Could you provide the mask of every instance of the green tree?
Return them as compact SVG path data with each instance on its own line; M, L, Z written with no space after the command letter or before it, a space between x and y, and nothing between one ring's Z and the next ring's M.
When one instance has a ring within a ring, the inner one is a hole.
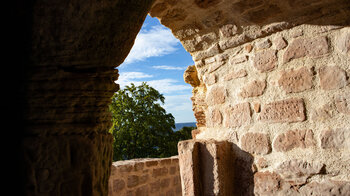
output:
M114 150L113 161L137 158L152 157L166 157L174 155L174 149L169 146L169 141L173 140L173 128L175 128L175 122L172 114L166 113L165 109L160 105L164 103L165 97L156 90L145 83L139 86L132 84L117 92L112 98L112 102L110 106L110 110L112 114L113 125L110 131L114 137L114 142L113 146Z
M196 128L197 127L186 127L186 126L177 131L172 133L172 137L171 138L168 142L169 149L171 154L173 155L177 155L178 154L177 147L178 142L183 140L187 140L192 138L192 130Z

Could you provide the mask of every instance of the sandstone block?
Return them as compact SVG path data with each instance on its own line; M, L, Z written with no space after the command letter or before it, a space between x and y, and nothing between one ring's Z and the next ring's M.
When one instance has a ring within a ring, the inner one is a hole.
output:
M135 175L129 175L127 181L127 187L130 188L137 186L139 183L139 176Z
M350 93L346 93L348 94L339 95L336 97L335 102L336 107L339 112L342 113L349 115L350 115Z
M164 176L168 174L168 168L166 167L163 167L159 168L154 168L152 172L152 177L156 178L160 176Z
M270 48L272 44L270 40L269 39L265 39L256 43L255 48L256 50L260 50Z
M258 195L275 195L280 189L281 178L280 177L278 174L270 172L258 172L254 174L254 193Z
M208 84L206 85L212 85L216 83L218 79L218 78L216 74L210 74L207 79L206 83Z
M258 119L259 120L263 122L277 123L286 122L300 122L305 120L306 119L305 115L305 111L303 99L291 98L292 99L281 100L283 101L278 101L267 104L263 106L259 116Z
M146 162L146 166L149 167L157 166L158 165L158 161L154 160L156 161L148 161Z
M285 91L288 93L292 93L301 92L308 89L312 88L312 86L313 74L311 70L305 67L303 67L296 70L282 71L278 83L283 89Z
M255 97L259 96L263 94L266 87L266 81L260 81L256 80L252 82L251 82L242 88L241 92L239 94L241 97L246 98L251 97Z
M321 146L324 149L344 149L342 148L350 149L350 130L346 128L337 128L339 129L331 130L324 130L321 134L320 136Z
M242 137L241 141L241 145L242 149L250 153L259 155L263 155L267 154L272 151L271 150L270 141L267 135L262 133L247 133Z
M200 85L200 82L198 78L198 75L196 67L193 65L188 67L187 68L184 73L183 77L185 82L189 84L193 87L196 87Z
M149 194L149 187L148 185L144 185L142 186L137 188L135 194L135 196L148 196Z
M320 87L325 90L339 89L345 87L347 84L346 72L344 70L337 66L326 66L319 69Z
M230 65L233 65L245 62L248 60L248 57L245 55L241 56L240 56L232 58L229 62L230 62Z
M348 28L346 28L342 30L340 34L336 37L335 42L335 46L337 50L344 54L350 55L350 29Z
M219 48L217 44L214 44L214 45L207 49L207 50L194 53L193 56L194 61L196 61L207 58L211 57L217 54L219 54Z
M238 30L237 26L233 24L225 24L227 25L223 25L219 30L221 36L224 37L229 37L234 35L237 34L237 30Z
M318 57L328 53L329 51L329 47L328 42L326 37L322 36L321 37L311 38L299 38L295 40L289 45L284 54L283 58L283 62L285 63L295 59L307 56L312 57Z
M120 179L115 179L117 180L113 180L113 192L118 192L122 191L125 187L125 183L124 181Z
M268 49L270 50L266 50L259 52L257 52L253 58L253 66L258 70L261 72L267 72L273 70L277 65L278 61L276 53L276 50Z
M273 46L274 45L276 50L280 50L286 47L287 45L287 44L283 37L281 36L276 36L278 37L274 38L272 42L273 42Z
M219 42L219 46L221 50L224 50L235 47L242 44L246 42L248 38L247 39L246 35L242 34L240 35L236 35L226 40L223 40Z
M178 145L182 190L183 195L231 195L233 191L230 185L232 177L232 171L230 170L232 161L231 146L228 142L222 142L211 140L189 140L185 141L181 141Z
M315 146L316 140L315 142L314 136L312 130L290 130L285 133L279 134L275 140L273 145L275 150L277 151L281 151L285 152L291 150L295 148L306 148L310 147Z
M222 116L221 112L217 109L214 109L210 111L210 114L208 120L207 120L209 128L211 126L213 127L221 125L222 121Z
M208 93L207 96L207 104L210 105L215 105L224 103L227 95L226 89L225 89L222 87L214 86L216 87L211 88Z
M350 195L350 182L348 181L337 181L325 180L327 181L319 182L311 182L302 187L301 187L299 192L303 195L322 195L329 196L334 195L345 196Z
M286 161L282 163L277 167L276 171L281 177L283 179L294 185L302 184L306 182L307 178L311 177L313 175L320 173L321 169L323 168L323 164L315 162L310 162L312 163L303 160L295 159L291 159L293 160Z
M228 73L228 74L224 76L224 81L229 81L233 79L241 78L247 76L247 74L246 70L242 69L241 69L237 71L232 71Z
M225 111L225 126L228 127L239 127L245 125L250 124L251 118L251 114L250 107L248 102L244 103L237 104L233 106L229 106Z

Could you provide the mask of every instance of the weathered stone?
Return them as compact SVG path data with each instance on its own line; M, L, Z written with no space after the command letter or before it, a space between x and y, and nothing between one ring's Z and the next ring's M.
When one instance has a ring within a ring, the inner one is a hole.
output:
M248 53L250 53L252 51L253 47L251 44L247 44L244 46L244 50Z
M265 39L256 43L255 48L256 50L260 50L270 48L272 44L270 40L269 39Z
M280 50L285 48L287 45L287 44L283 37L282 36L278 36L274 38L272 42L273 42L273 46L274 45L276 50Z
M209 127L213 127L221 125L222 121L222 116L221 112L217 109L213 109L210 113L208 121L207 119L208 125Z
M260 51L262 52L257 52L253 58L253 66L258 70L261 72L267 72L273 70L277 65L278 61L276 53L276 50L268 49L270 50Z
M233 106L229 106L225 111L225 123L224 123L226 127L241 127L239 126L250 124L251 118L251 114L250 107L248 102L244 103L237 104Z
M159 162L160 161L155 160L153 161L148 161L146 162L146 166L149 167L157 166Z
M275 150L285 152L291 150L295 148L307 148L315 146L316 142L314 138L312 130L290 130L285 133L279 134L275 140L273 144Z
M333 112L332 108L330 104L328 104L321 106L322 107L316 109L312 111L311 116L312 121L317 122L317 121L321 121L321 122L325 121L333 116Z
M163 16L162 17L161 21L163 25L170 26L170 27L172 26L172 22L177 21L183 21L188 16L187 12L183 9L179 8L174 8L176 9L171 9L167 11L167 13Z
M148 185L144 185L142 186L137 188L135 194L135 196L148 196L149 194L149 187Z
M306 119L305 112L304 103L303 99L290 98L292 99L288 99L280 101L273 102L265 105L263 105L262 110L259 115L258 120L265 122L277 123L286 122L300 122L305 120Z
M337 66L326 66L319 69L319 71L320 85L323 90L329 90L338 89L342 88L346 86L348 82L347 83L346 73L344 70Z
M237 34L237 30L238 30L236 25L232 24L225 24L227 25L223 25L219 30L221 36L224 37L229 37L234 35Z
M230 60L230 65L233 65L245 62L249 59L248 58L246 55L241 56L235 57Z
M266 168L269 166L268 161L264 158L262 157L258 159L256 163L256 164L259 169Z
M320 136L321 146L324 149L344 149L342 148L350 149L350 130L346 128L337 128L339 129L331 130L323 130Z
M236 35L228 39L220 41L219 44L220 49L223 50L224 50L235 47L239 45L241 45L241 44L246 42L248 38L243 34L239 34L241 35Z
M210 74L207 79L206 82L207 85L212 85L216 83L217 81L217 75L215 74Z
M241 145L242 149L250 153L256 154L259 155L263 155L267 154L272 151L271 150L270 141L267 135L262 133L247 133L242 137L241 141Z
M281 179L279 175L275 173L267 172L258 172L254 174L254 193L258 195L275 195L280 190L281 186Z
M170 183L170 178L164 178L166 179L162 179L160 183L161 183L161 189L163 189L169 187Z
M224 80L226 81L229 81L233 79L241 78L247 76L247 74L246 70L242 69L241 69L237 71L233 71L229 72L226 76L225 74Z
M294 70L294 69L287 71L282 71L278 83L283 89L285 91L288 93L292 93L301 92L308 89L312 88L313 84L312 83L313 78L313 74L311 70L305 67L304 67Z
M194 61L196 61L207 58L211 57L217 54L219 54L219 48L217 44L215 44L209 48L208 49L204 51L200 51L195 53L193 53L193 57Z
M341 34L337 36L335 40L335 46L337 50L344 54L350 55L350 30L349 28L345 28L339 33Z
M130 175L129 177L128 175L127 183L127 187L130 188L137 186L139 183L139 176L135 175Z
M212 88L208 91L207 98L206 98L208 106L209 105L215 105L224 103L227 95L226 89L223 88L225 87L220 87L216 86Z
M231 146L228 142L222 141L206 140L208 141L196 140L179 141L178 147L179 155L182 190L183 195L230 195L233 191L230 185L232 177L232 169L230 172L232 161Z
M322 37L310 38L299 38L293 41L288 47L284 54L283 58L283 62L285 63L290 61L290 60L299 58L307 56L312 57L318 57L328 53L329 51L329 47L328 42L326 37L320 36Z
M117 180L113 180L113 192L119 192L123 190L125 186L125 182L124 181L120 179L115 179Z
M168 174L168 168L166 167L162 167L160 168L154 168L152 172L152 177L155 177L156 178L160 176L164 176Z
M350 115L350 93L346 93L348 94L339 95L336 97L335 102L336 107L339 112L345 114Z
M340 196L346 196L350 195L350 182L348 181L336 181L326 180L322 182L311 182L300 188L300 194L305 195L314 195L331 196L335 195Z
M291 159L293 160L286 161L282 163L277 167L276 171L284 180L289 182L294 185L298 185L303 184L306 182L307 178L311 177L313 175L320 173L322 168L323 168L323 164L315 162L310 163L310 162L305 161L296 159Z
M239 95L240 96L244 98L252 97L256 97L261 95L263 94L266 87L266 81L260 81L256 80L252 82L243 87Z

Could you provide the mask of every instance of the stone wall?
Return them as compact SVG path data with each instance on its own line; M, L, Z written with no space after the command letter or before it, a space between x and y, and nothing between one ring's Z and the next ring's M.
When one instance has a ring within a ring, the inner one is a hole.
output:
M181 187L179 167L179 162L177 157L176 157L164 158L137 159L131 160L114 162L112 165L111 174L109 181L109 196L118 196L122 195L139 196L146 196L150 195L159 196L181 196Z
M180 1L158 0L152 8L150 14L159 18L161 23L169 27L193 58L195 65L188 68L184 74L185 81L193 86L193 108L198 128L193 134L197 139L206 140L228 141L232 146L234 160L232 165L234 190L238 195L315 194L323 194L348 195L350 191L350 131L349 127L350 117L350 88L349 84L350 68L350 30L349 26L350 4L346 1L321 0L291 1L231 1L219 0L197 1Z

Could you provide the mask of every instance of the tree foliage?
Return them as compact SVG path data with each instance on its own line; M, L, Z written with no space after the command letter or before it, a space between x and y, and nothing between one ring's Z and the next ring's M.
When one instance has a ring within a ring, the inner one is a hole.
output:
M117 92L112 98L112 102L110 106L110 110L112 114L113 125L110 131L114 137L114 142L113 146L114 150L113 160L124 160L136 158L153 157L168 157L177 154L177 142L181 139L188 139L192 137L186 132L189 130L173 132L173 128L175 128L175 122L172 114L166 113L165 109L160 105L164 103L165 97L156 90L145 83L143 83L139 87L132 84Z

